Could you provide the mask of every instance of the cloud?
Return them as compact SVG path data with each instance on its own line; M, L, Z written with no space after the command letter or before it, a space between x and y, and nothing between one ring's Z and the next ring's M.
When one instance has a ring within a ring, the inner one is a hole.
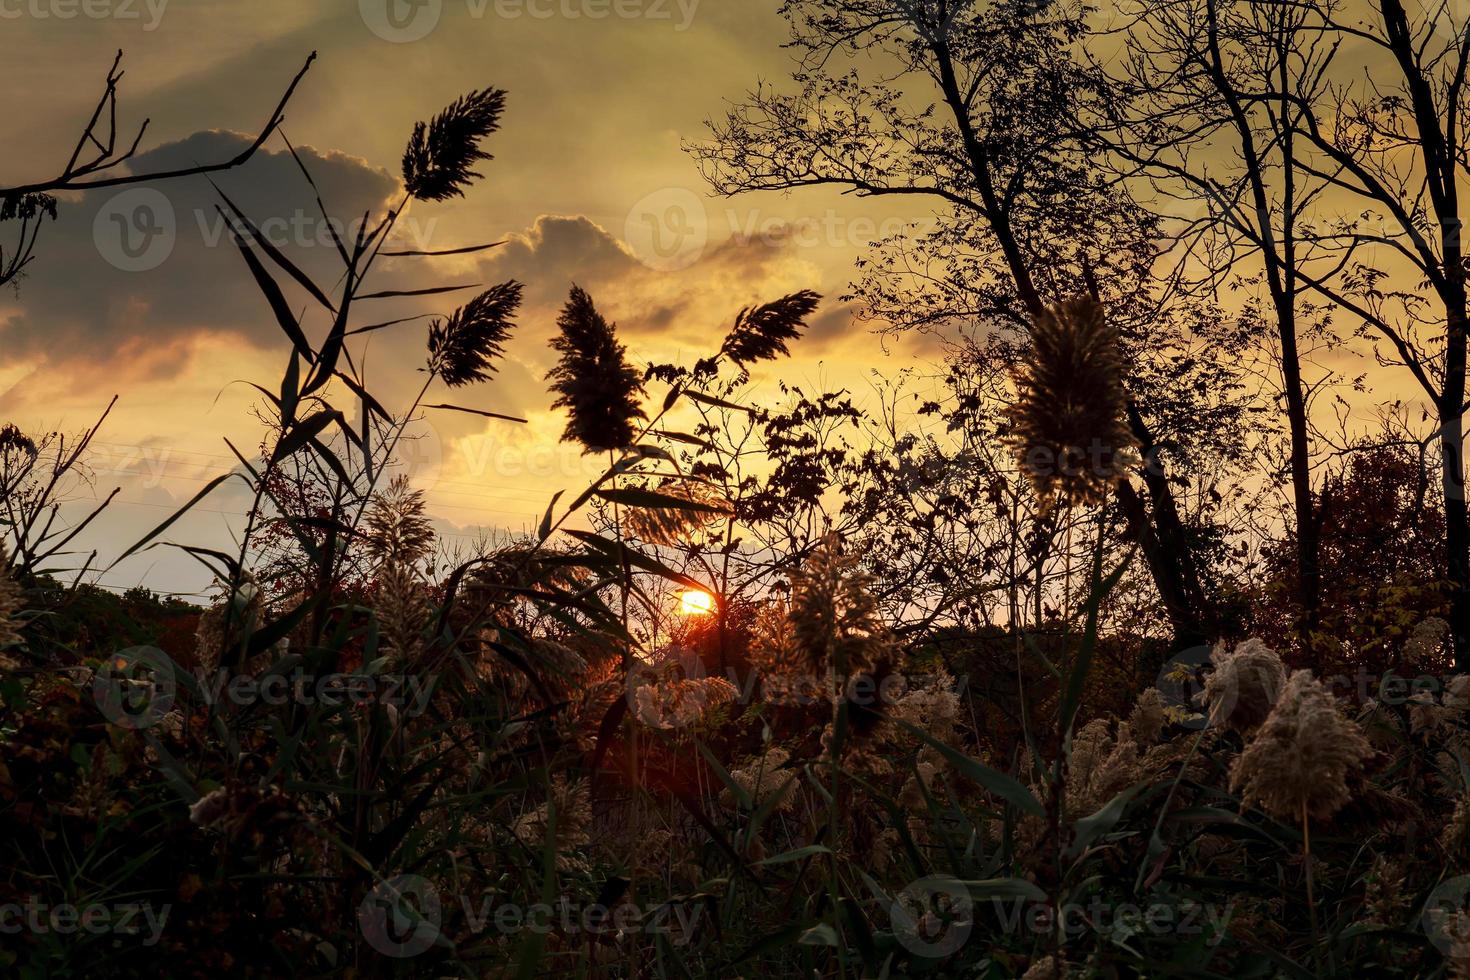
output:
M218 193L204 176L88 192L62 202L59 219L43 227L36 258L12 308L0 314L0 341L14 357L64 365L101 365L131 378L160 368L150 351L165 350L202 331L235 333L252 345L283 343L283 336L234 246ZM330 284L341 269L328 227L348 228L366 212L382 212L399 186L387 172L344 154L301 147L298 152L331 203L330 224L320 216L311 189L287 151L261 151L242 167L213 176L215 182L284 252L318 280ZM249 142L240 133L202 132L138 155L133 162L134 171L167 170L236 156Z

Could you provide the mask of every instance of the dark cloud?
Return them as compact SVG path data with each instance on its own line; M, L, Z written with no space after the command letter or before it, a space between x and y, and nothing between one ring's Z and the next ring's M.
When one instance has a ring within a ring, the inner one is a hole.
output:
M282 335L240 257L218 209L223 202L206 177L191 177L173 181L92 191L62 202L59 220L44 226L36 260L20 287L15 311L0 321L0 343L19 358L40 356L52 363L82 360L133 372L141 349L168 347L201 330L235 332L253 344L282 343ZM309 186L287 151L261 151L242 167L213 176L216 183L294 261L329 288L340 272L340 263ZM333 225L349 229L366 212L382 212L399 186L390 174L346 155L301 147L298 151L328 200ZM236 133L207 132L139 154L132 163L136 170L165 170L233 157L248 141Z

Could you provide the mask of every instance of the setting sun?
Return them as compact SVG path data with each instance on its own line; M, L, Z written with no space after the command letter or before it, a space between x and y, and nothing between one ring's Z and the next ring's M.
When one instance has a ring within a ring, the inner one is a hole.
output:
M710 593L699 590L690 590L683 593L681 599L681 612L685 615L700 615L712 612L714 608L714 598Z

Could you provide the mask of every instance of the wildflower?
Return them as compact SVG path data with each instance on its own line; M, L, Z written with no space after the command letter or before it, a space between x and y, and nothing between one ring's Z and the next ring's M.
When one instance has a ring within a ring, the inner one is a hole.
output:
M479 174L470 169L476 162L494 159L480 148L479 143L499 128L499 120L504 108L506 93L496 88L473 92L455 101L428 124L417 123L403 156L402 171L406 190L415 199L423 201L440 201L463 195L463 187Z
M433 320L428 334L429 370L453 388L488 379L496 371L492 362L503 353L503 345L514 325L513 318L521 302L523 285L513 280L494 286L455 311L447 320Z
M1305 669L1292 672L1266 719L1231 768L1231 788L1240 790L1246 802L1259 802L1266 811L1279 818L1302 819L1308 815L1322 819L1329 818L1348 801L1347 775L1374 752L1358 727L1344 717L1331 693Z
M1007 412L1011 425L1010 442L1020 464L1043 499L1098 503L1112 484L1123 478L1137 445L1124 419L1126 410L1123 363L1118 334L1099 303L1089 298L1078 298L1055 305L1037 317L1032 332L1033 346L1016 373L1017 399Z
M805 325L805 320L815 309L821 297L815 292L804 290L761 306L742 310L720 350L742 367L757 361L770 360L789 353L785 341L797 339Z
M644 392L642 381L626 360L626 350L616 339L615 328L600 315L587 292L575 286L557 321L561 332L551 343L561 356L558 364L548 375L558 396L552 407L566 407L570 416L562 440L581 444L588 452L626 449L635 440L634 419L647 418L636 398Z
M1150 687L1140 694L1130 715L1129 726L1134 736L1140 745L1153 745L1158 741L1167 723L1166 708L1162 695L1156 688Z
M1227 652L1222 644L1210 655L1214 668L1206 678L1204 688L1198 698L1209 708L1209 726L1223 725L1243 734L1265 721L1286 681L1285 666L1277 654L1258 639L1249 639Z

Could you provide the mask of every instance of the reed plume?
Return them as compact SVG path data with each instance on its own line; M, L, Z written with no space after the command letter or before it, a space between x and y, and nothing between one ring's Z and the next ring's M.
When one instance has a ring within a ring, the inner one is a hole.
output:
M1333 695L1306 670L1293 671L1266 719L1231 767L1231 789L1240 790L1245 801L1259 804L1271 815L1289 821L1300 820L1305 815L1327 820L1349 801L1348 775L1374 752L1358 727L1343 716Z
M375 494L364 523L368 548L373 557L382 562L390 561L412 566L427 556L434 542L434 532L425 512L424 492L412 488L406 475L400 474L392 479L386 489Z
M1016 371L1017 399L1006 411L1011 426L1008 440L1019 464L1043 500L1093 504L1101 501L1113 484L1122 478L1135 458L1136 443L1125 420L1127 399L1124 383L1125 370L1118 333L1097 301L1083 296L1057 304L1041 313L1034 322L1031 348Z
M581 444L588 453L626 449L635 439L634 419L647 418L637 399L645 390L637 372L627 363L625 347L616 340L615 328L597 311L591 297L579 287L573 286L569 299L558 319L559 333L551 345L561 355L558 363L547 376L558 396L552 407L566 408L570 416L562 440Z
M410 196L420 201L441 201L462 195L469 182L481 175L471 169L476 163L494 158L480 148L480 143L499 128L499 120L505 106L506 92L498 89L486 89L472 92L458 99L427 123L417 122L403 156L402 171L405 188Z
M476 297L445 320L432 320L428 334L429 369L451 387L459 387L475 382L487 380L495 372L494 361L503 354L503 345L514 326L513 318L521 302L523 288L521 283L512 280L495 286Z
M821 296L811 290L803 290L758 307L742 309L720 350L733 361L743 367L755 362L789 354L786 342L800 337L807 318L816 308Z
M1279 655L1258 639L1247 639L1228 652L1222 644L1213 651L1211 657L1214 668L1206 677L1204 688L1199 697L1208 708L1210 726L1223 725L1244 735L1265 721L1286 681L1286 668Z

